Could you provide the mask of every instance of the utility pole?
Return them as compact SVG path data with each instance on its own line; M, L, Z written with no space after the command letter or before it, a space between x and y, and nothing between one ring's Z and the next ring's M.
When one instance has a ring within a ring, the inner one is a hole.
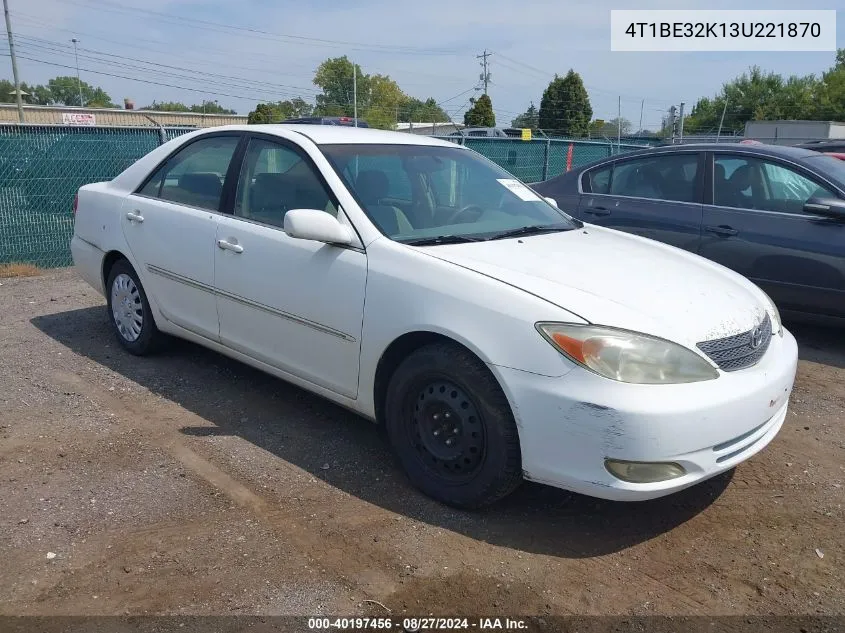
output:
M19 122L24 123L24 116L22 104L22 98L18 72L11 24L8 6L8 0L3 0L6 27L11 59L17 106Z
M641 110L639 126L637 132L638 135L642 133L643 109L644 111L644 98L641 102Z
M487 58L492 55L492 52L489 52L485 49L481 55L476 55L477 58L482 60L481 65L483 69L482 73L479 77L484 87L484 93L486 96L488 89L488 84L492 75L488 71L488 63Z
M671 134L671 140L672 144L675 144L676 135L677 113L677 109L675 105L672 105L669 110L669 123Z
M357 106L357 65L353 62L353 126L357 128L358 127Z
M72 38L72 42L74 46L74 50L76 62L77 83L80 102L80 107L84 106L81 87L81 81L80 76L79 69L77 45L80 41L76 38Z
M618 98L618 104L617 127L617 153L621 153L621 131L622 127L621 108L621 94Z
M683 144L683 139L684 117L684 109L685 103L680 101L680 108L679 119L680 117L679 126L679 141Z
M721 132L723 125L724 120L728 103L728 101L726 98L725 103L723 109L717 134L717 137L716 142L718 143L720 138Z

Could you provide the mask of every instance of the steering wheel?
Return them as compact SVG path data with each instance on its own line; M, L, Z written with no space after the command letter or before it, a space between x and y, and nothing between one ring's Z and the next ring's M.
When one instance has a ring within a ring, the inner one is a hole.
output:
M467 204L456 211L450 216L446 222L447 225L457 223L456 220L464 214L472 211L476 213L476 218L481 216L484 212L483 208L476 204Z

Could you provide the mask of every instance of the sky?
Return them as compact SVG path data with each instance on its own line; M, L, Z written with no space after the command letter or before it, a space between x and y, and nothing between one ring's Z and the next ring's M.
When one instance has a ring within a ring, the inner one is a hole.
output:
M539 107L543 90L556 73L563 75L571 68L581 74L590 96L595 118L615 119L621 98L621 115L638 127L657 129L668 107L685 102L688 110L699 97L716 94L723 83L755 65L785 75L820 74L833 64L834 53L809 52L791 53L638 53L609 51L610 9L837 9L837 45L845 48L845 1L797 3L783 0L737 0L627 2L602 0L428 0L421 2L378 0L110 0L8 0L16 44L21 81L38 84L58 75L76 74L72 37L77 39L81 80L105 89L117 104L130 97L139 108L155 101L179 101L190 104L208 99L246 115L259 102L301 97L312 102L317 90L312 81L315 68L325 59L346 54L367 73L388 74L409 95L422 99L433 97L457 122L477 87L481 70L477 56L488 50L492 83L489 90L498 124L507 125L532 102ZM11 65L6 55L0 78L11 78Z

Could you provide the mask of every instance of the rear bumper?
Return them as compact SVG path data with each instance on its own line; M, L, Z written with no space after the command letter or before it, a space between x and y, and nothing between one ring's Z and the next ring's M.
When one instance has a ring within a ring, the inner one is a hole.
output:
M718 379L685 385L634 385L614 382L578 368L557 379L500 367L492 367L509 397L519 428L525 478L593 496L615 500L635 501L660 497L693 485L730 469L760 451L776 436L784 422L797 366L797 345L791 333L774 337L766 354L754 368L721 374ZM618 479L605 468L605 459L645 462L671 462L681 465L686 473L677 478L649 483L632 483Z
M100 294L105 295L102 276L102 269L105 253L94 245L74 235L70 245L75 269L80 276L90 285L97 290Z

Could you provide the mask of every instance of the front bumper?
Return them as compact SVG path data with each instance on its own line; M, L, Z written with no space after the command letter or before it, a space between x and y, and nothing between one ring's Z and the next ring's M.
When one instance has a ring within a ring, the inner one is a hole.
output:
M578 367L561 377L547 377L498 366L491 367L509 398L519 427L525 478L600 498L633 501L660 497L685 488L730 469L760 451L776 436L784 421L797 367L797 343L787 330L783 336L775 336L763 358L752 368L722 374L715 380L679 385L635 385L615 382ZM604 468L605 458L640 462L674 462L684 467L686 474L678 478L652 483L629 483L616 478Z

